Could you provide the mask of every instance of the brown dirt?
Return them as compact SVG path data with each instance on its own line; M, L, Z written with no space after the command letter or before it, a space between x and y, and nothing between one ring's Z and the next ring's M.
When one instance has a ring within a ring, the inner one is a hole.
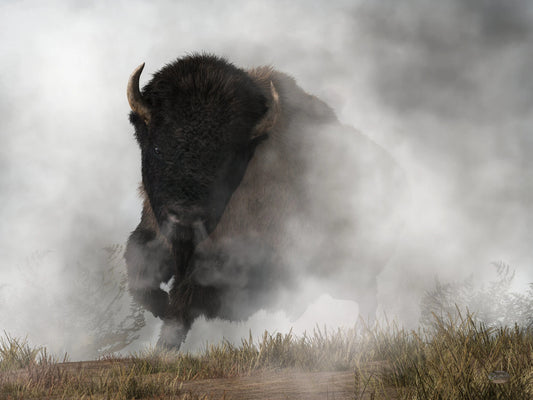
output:
M207 399L244 400L349 400L368 400L374 398L368 390L356 389L355 382L355 374L349 371L335 372L304 372L292 370L282 370L257 373L250 376L225 379L212 379L184 382L182 389L184 393L201 398L205 395ZM396 391L392 388L386 388L384 397L378 397L393 400L398 400ZM378 393L383 396L382 392Z
M215 399L241 400L260 399L278 400L293 399L319 400L328 399L354 399L355 387L353 372L319 372L307 373L288 370L257 373L251 376L226 379L213 379L184 382L182 389L184 392Z

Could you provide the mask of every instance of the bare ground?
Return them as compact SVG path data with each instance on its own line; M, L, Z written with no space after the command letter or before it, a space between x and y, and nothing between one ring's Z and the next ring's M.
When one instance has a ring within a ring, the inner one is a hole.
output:
M192 381L184 383L182 390L187 393L201 395L206 395L211 398L217 399L221 398L238 400L259 399L283 400L288 399L354 399L355 389L353 372L317 372L307 373L290 370L283 370L258 373L251 376L226 379L215 379Z

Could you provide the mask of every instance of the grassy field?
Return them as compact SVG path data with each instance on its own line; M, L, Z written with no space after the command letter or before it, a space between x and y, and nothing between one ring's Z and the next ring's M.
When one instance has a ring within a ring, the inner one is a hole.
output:
M0 341L0 399L283 399L522 399L533 399L533 331L519 327L487 328L474 322L470 316L435 320L434 326L424 331L408 331L394 324L369 327L362 323L350 330L330 332L318 329L311 335L297 337L291 334L265 334L260 342L254 342L251 336L238 346L227 343L214 345L195 355L160 351L152 349L124 358L109 356L100 360L74 363L52 357L45 350L30 347L26 341L5 335Z

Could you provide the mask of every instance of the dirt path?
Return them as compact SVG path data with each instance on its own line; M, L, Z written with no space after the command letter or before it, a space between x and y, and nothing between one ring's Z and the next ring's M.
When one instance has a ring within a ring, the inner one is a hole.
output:
M265 372L246 377L240 377L228 379L213 379L184 382L182 390L187 393L203 396L206 395L210 398L216 399L239 400L262 399L277 400L293 399L318 400L330 399L341 400L348 399L353 400L355 396L355 389L354 374L350 372L319 372L307 373L288 370L272 372Z

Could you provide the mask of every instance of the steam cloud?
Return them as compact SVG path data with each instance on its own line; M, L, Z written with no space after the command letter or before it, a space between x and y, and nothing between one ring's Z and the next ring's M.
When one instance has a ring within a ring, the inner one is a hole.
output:
M270 65L294 76L301 87L328 102L344 123L354 126L390 152L408 174L412 204L403 208L406 225L395 255L378 277L379 298L382 310L399 316L407 324L417 323L419 298L436 278L460 280L471 274L482 279L492 272L490 263L501 259L517 269L518 282L533 281L528 269L533 263L532 161L533 91L533 7L529 1L453 0L437 4L428 0L394 1L275 2L245 1L228 4L201 1L193 3L136 1L86 5L82 2L3 2L0 6L0 51L2 62L0 112L2 143L0 150L0 260L0 328L14 335L28 336L32 342L68 351L87 336L80 321L90 318L86 300L78 299L87 271L97 271L106 261L101 249L124 241L137 224L141 206L136 190L140 177L140 156L127 118L126 81L134 67L146 60L145 78L176 57L195 51L214 52L243 67ZM285 330L291 323L284 314L261 312L245 325L198 321L185 348L193 348L211 337L214 324L228 336L246 334L249 328ZM335 302L315 288L315 311ZM156 320L148 318L142 340L151 341ZM356 306L339 302L347 311L347 323L353 322Z

